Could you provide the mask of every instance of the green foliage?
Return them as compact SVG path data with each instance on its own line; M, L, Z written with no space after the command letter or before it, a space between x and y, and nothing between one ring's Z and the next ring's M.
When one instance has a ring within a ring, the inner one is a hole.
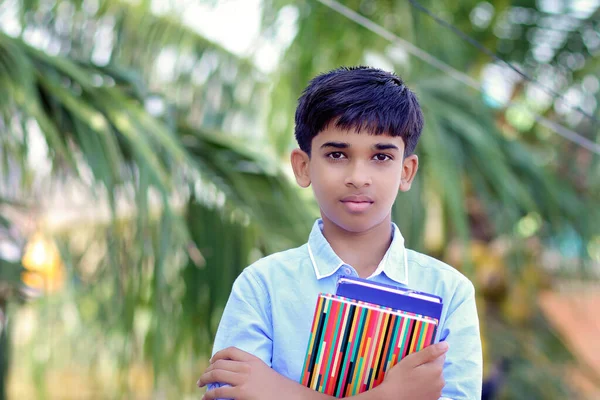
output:
M74 36L70 53L72 57L52 56L15 38L0 33L0 81L6 83L2 124L20 132L15 141L20 148L10 153L11 157L27 155L28 129L19 129L34 120L48 145L54 176L76 176L90 186L98 201L109 203L113 222L92 228L80 227L57 235L70 277L66 296L56 305L73 303L83 305L74 318L87 328L75 333L82 338L75 347L78 361L85 365L103 355L105 351L89 351L92 343L106 339L118 341L108 351L118 358L119 371L134 362L152 361L156 387L165 386L160 377L168 376L182 385L181 353L197 358L208 353L216 321L234 278L249 261L252 250L263 254L301 243L309 231L310 219L306 217L307 210L277 166L262 156L218 134L206 133L207 128L221 127L222 123L205 123L189 116L204 113L222 121L218 109L208 113L203 107L180 102L156 118L144 109L148 98L171 105L170 97L148 92L136 70L113 64L102 66L87 60L78 48L86 48L80 36ZM190 43L196 58L216 57L223 68L235 61L240 76L248 65L166 17L135 19L120 6L118 14L127 33L119 36L131 46L136 44L127 35L142 39L138 30L142 25L155 32L156 41L147 40L147 55L168 45L169 37L184 48ZM136 204L134 216L121 213L123 201ZM218 68L211 72L206 84L212 87L224 70ZM136 52L121 45L118 50L128 56ZM129 64L150 62L141 55ZM202 122L202 130L190 127L192 122ZM49 313L47 323L52 326L54 313ZM189 84L183 77L175 86ZM86 178L87 169L93 174L93 179ZM11 270L2 267L3 275ZM233 103L223 103L225 109Z

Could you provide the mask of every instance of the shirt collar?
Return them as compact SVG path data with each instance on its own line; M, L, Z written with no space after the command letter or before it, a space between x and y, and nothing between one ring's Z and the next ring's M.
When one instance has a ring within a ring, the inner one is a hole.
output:
M313 226L308 241L308 251L317 279L325 278L332 275L345 264L333 250L322 233L323 223L321 219L318 219ZM383 272L390 278L399 283L408 285L408 268L406 252L404 241L399 229L396 224L392 223L392 241L389 247L376 270L369 278L373 277Z

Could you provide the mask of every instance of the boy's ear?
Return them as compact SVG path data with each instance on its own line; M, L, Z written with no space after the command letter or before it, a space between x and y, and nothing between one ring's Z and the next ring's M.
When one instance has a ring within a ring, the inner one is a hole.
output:
M411 187L413 181L418 169L418 159L417 155L413 154L403 159L403 168L400 186L399 190L403 192L407 192Z
M297 184L303 188L306 188L310 186L311 182L309 170L310 158L308 154L302 150L296 147L291 153L291 163Z

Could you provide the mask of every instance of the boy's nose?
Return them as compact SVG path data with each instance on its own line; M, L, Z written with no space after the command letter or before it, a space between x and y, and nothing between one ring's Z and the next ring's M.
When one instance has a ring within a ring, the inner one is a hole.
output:
M365 186L369 186L372 182L370 174L365 167L360 164L361 163L357 163L352 166L348 172L345 182L346 186L353 186L356 188L360 188Z

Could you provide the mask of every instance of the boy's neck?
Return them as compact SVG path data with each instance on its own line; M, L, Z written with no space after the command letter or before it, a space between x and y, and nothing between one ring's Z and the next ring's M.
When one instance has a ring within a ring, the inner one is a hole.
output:
M375 271L383 258L390 245L392 240L391 223L391 217L388 217L381 223L367 231L359 233L349 232L341 228L323 216L323 234L326 239L334 251L341 259L345 263L353 267L357 272L361 278L367 278Z

